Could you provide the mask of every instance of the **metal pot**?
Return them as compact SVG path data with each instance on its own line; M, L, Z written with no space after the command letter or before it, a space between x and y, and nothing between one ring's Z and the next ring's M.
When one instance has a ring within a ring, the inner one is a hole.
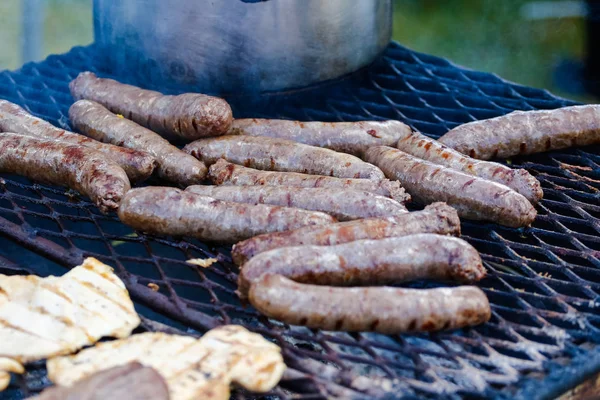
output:
M129 74L131 79L150 86L195 88L208 93L228 94L276 91L300 87L339 77L368 65L379 55L391 40L391 0L192 0L130 0L124 1L94 0L95 37L97 45L106 52L110 68L117 74Z

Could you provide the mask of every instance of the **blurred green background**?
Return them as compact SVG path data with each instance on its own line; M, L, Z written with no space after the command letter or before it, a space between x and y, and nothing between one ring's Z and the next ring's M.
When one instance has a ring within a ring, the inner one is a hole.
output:
M474 69L493 72L507 79L526 85L544 88L571 97L575 96L559 91L553 80L553 69L562 58L581 58L583 50L583 20L580 16L531 20L522 15L522 7L531 2L524 0L396 0L394 12L394 39L415 50L445 57L457 63ZM44 33L42 58L49 54L65 52L74 45L88 44L93 40L92 29L92 0L41 0L45 8L43 28ZM22 4L24 0L0 0L0 69L16 69L22 62L20 55L21 49Z

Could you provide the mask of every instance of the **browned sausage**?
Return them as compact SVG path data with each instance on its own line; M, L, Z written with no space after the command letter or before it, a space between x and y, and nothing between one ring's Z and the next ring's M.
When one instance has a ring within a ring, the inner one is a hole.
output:
M90 72L83 72L74 80L69 85L73 97L77 100L86 99L95 101L103 105L113 112L121 115L159 133L176 136L188 140L193 140L204 137L221 135L226 133L232 124L232 112L228 103L222 99L197 93L188 93L175 96L167 96L155 91L145 90L134 86L123 84L111 79L103 79Z
M476 249L462 239L441 235L424 233L376 240L363 240L332 246L305 246L287 247L271 250L257 255L244 265L239 276L238 284L240 295L245 296L252 285L263 275L281 275L300 283L310 283L337 286L347 286L371 284L375 285L408 281L420 279L453 280L465 283L477 282L486 275L479 254Z
M600 105L584 105L568 107L554 110L528 111L516 111L503 116L485 120L471 122L454 128L439 139L441 143L471 157L486 160L494 158L505 158L518 155L535 153L566 148L576 146L583 146L600 143Z
M324 213L291 208L265 205L252 205L222 201L173 188L163 187L147 187L132 190L126 194L121 203L119 215L122 222L140 231L163 235L190 236L205 240L225 242L234 242L264 233L289 230L309 225L324 225L332 223L335 219Z
M9 133L0 133L0 171L20 175L41 182L69 187L91 198L102 212L117 209L122 196L131 188L127 176L120 166L97 151L83 146L74 145L54 140L43 140L27 136Z
M152 173L156 165L154 157L144 152L119 147L108 144L104 144L77 134L60 129L45 121L35 117L16 104L0 99L0 131L11 132L44 140L52 139L71 144L85 146L100 152L120 165L132 182L139 182L148 178Z
M81 132L99 141L137 150L142 150L154 156L158 163L157 170L159 177L184 186L196 184L202 181L206 177L207 169L202 162L182 151L157 134L127 119L119 117L111 112L100 104L87 100L80 100L73 104L69 111L69 117L74 127Z
M305 227L291 231L266 234L254 237L238 243L232 247L232 259L239 267L258 254L270 250L278 248L305 245L314 245L319 246L334 245L367 239L381 239L389 237L399 237L417 233L430 233L460 235L460 221L455 209L443 203L435 203L428 206L423 210L400 215L392 219L368 219L338 223L321 227Z
M543 197L543 192L539 181L523 169L512 169L499 163L477 160L466 156L418 132L411 131L397 142L396 147L401 150L416 157L475 176L505 185L526 197L529 201L535 204Z
M399 180L416 201L423 204L439 201L443 201L456 208L460 216L470 219L491 221L511 227L529 226L536 217L536 210L526 198L506 186L476 177L420 159L396 149L384 146L370 147L365 154L365 159L381 168L389 178Z
M419 290L384 287L372 287L340 288L297 283L280 275L263 275L250 289L249 298L252 305L259 311L267 316L289 324L300 325L327 330L360 331L374 331L387 334L420 331L432 331L465 327L480 324L490 319L491 311L488 299L479 288L471 286Z
M265 119L235 119L228 134L235 135L261 136L285 139L314 146L327 148L337 151L361 156L368 147L383 145L394 146L400 138L411 132L410 127L399 121L390 120L381 122L377 121L341 122L304 122L287 120Z
M227 136L198 140L185 146L184 151L194 156L209 165L214 164L218 159L223 158L230 162L248 167L264 170L291 172L347 178L361 178L381 180L385 178L382 172L376 167L367 163L352 155L340 153L331 150L298 143L287 140L264 137L240 136Z
M410 197L401 186L399 182L386 179L381 180L340 178L324 176L311 175L293 172L262 171L233 164L223 159L219 160L209 168L209 179L216 185L255 186L284 186L314 188L351 189L369 192L388 197L402 203L410 201Z
M215 186L195 185L187 188L186 191L221 200L252 204L265 204L299 208L309 210L325 212L340 220L351 220L364 218L391 217L408 212L404 205L391 199L368 192L345 189L307 188L272 186L246 186L242 187L226 186Z

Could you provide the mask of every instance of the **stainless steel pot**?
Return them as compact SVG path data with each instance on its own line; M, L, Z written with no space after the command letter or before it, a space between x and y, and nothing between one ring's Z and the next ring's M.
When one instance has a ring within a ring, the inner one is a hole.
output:
M276 91L300 87L339 77L368 65L386 47L391 37L391 0L127 0L94 0L95 42L106 51L113 69L119 74L129 73L152 86L177 86L193 87L205 92L225 94Z

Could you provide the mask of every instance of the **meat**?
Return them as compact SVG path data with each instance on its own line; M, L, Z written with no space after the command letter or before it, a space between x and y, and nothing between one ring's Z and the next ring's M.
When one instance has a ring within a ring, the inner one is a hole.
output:
M156 165L154 157L144 152L101 143L86 137L60 129L43 120L33 116L17 105L4 100L0 100L0 132L10 132L43 140L56 140L68 144L84 146L101 152L104 156L120 165L132 182L141 182L148 178L152 173Z
M284 186L314 188L347 189L351 189L369 192L388 197L402 203L409 201L410 197L401 186L399 182L385 179L380 180L362 179L348 179L325 176L310 175L293 172L284 172L262 171L233 164L223 159L219 160L209 168L209 179L216 185L257 186Z
M146 90L133 86L120 83L114 80L99 78L91 72L83 72L74 80L69 85L71 93L76 100L86 99L98 102L113 112L119 114L161 134L170 135L189 140L195 140L203 137L223 135L229 130L232 122L232 112L228 103L222 99L197 93L187 93L176 96L164 95L158 92Z
M397 142L396 147L400 150L419 158L460 171L469 175L475 176L502 184L521 194L534 204L541 200L543 193L540 182L524 169L512 169L501 164L473 159L462 154L444 145L417 132L410 131Z
M151 368L145 367L138 363L134 362L121 366L112 368L98 372L86 378L69 388L63 387L52 387L43 391L41 395L30 398L34 400L149 400L169 400L169 394L167 386L160 374Z
M236 135L260 136L285 139L314 146L327 148L337 151L361 156L368 147L380 145L393 146L402 137L411 132L410 127L399 121L392 120L379 122L375 121L343 122L304 122L287 120L265 119L235 119L228 134Z
M229 135L216 138L201 139L187 145L183 150L209 165L214 164L218 159L222 158L233 163L256 169L273 171L294 172L343 178L360 178L380 180L385 178L383 174L377 167L364 162L355 156L339 153L331 150L298 143L287 140L264 137L240 136Z
M454 128L439 139L441 143L471 157L486 160L494 158L501 158L567 148L575 146L583 146L600 143L600 105L584 105L568 107L554 110L526 111L516 111L503 116L485 120L471 122Z
M311 283L323 285L344 286L394 283L422 279L453 280L466 283L478 281L486 275L478 251L462 239L434 234L415 234L406 236L374 240L363 240L331 246L301 246L280 248L264 252L256 256L246 263L241 270L238 283L240 295L245 296L252 285L264 275L281 275L300 283Z
M72 356L57 358L47 361L48 375L51 381L59 385L70 386L98 371L132 362L138 362L157 371L167 383L172 400L193 400L197 399L228 400L230 395L229 386L233 383L253 392L266 392L272 389L279 381L286 367L283 361L280 348L274 344L240 326L229 325L213 329L199 339L187 336L169 335L162 333L146 333L135 335L128 339L103 343Z
M418 331L432 331L477 325L490 319L491 311L488 299L479 288L471 286L419 290L387 287L366 287L344 288L297 283L280 275L264 275L250 288L249 299L253 306L266 316L294 325L300 325L327 330L360 331L374 331L387 334Z
M392 219L368 219L339 223L323 226L309 226L290 231L265 234L254 237L233 245L232 254L233 261L240 266L244 264L253 257L263 252L277 248L306 245L324 246L329 245L336 245L366 239L381 239L389 237L399 237L417 233L430 233L460 235L460 221L455 209L443 203L435 203L428 206L423 210L400 215Z
M66 186L86 195L99 207L102 212L107 212L118 208L121 198L130 188L130 183L124 171L114 162L106 158L102 153L86 147L68 144L54 140L44 140L26 136L9 133L0 133L0 172L10 173L24 176L34 180L46 183Z
M339 220L348 220L379 217L391 217L408 212L404 206L394 200L368 192L345 189L313 188L307 188L272 186L246 186L242 187L228 186L211 186L195 185L187 188L185 191L222 200L240 203L257 204L265 204L291 207L324 212L333 216Z
M122 222L138 230L155 234L179 236L190 236L205 240L224 242L233 242L249 238L263 233L290 230L309 225L325 225L335 222L334 218L324 213L291 208L265 205L252 205L222 201L173 188L163 187L148 187L130 190L123 199L119 211L119 216Z
M365 159L381 168L389 178L399 180L416 201L423 204L427 204L437 201L443 201L456 208L460 216L470 219L491 221L511 227L519 227L531 225L536 216L536 210L526 198L506 186L476 177L420 159L396 149L384 146L370 147L365 154Z
M139 325L140 321L123 283L114 273L111 268L92 258L87 258L82 265L74 268L61 277L13 276L0 275L0 387L8 372L23 373L18 365L54 356L72 353L105 337L125 338Z
M206 166L195 158L181 151L159 135L127 119L118 117L100 104L86 100L80 100L73 104L69 111L69 117L74 127L81 132L99 141L137 150L142 150L154 156L158 163L157 171L159 177L184 186L200 183L205 178L207 171Z

